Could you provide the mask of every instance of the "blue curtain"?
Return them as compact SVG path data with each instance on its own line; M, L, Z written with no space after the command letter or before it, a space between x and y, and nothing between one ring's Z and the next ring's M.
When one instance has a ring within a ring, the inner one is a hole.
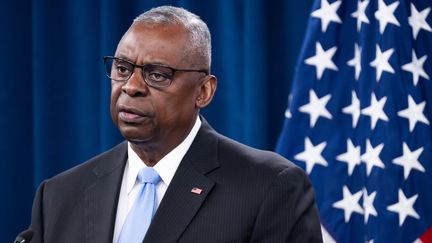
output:
M239 141L258 148L273 149L281 128L294 68L305 30L307 19L311 5L311 1L259 0L194 1L104 0L99 1L77 0L5 0L0 8L0 100L2 114L0 118L0 147L2 155L0 166L0 242L12 242L16 234L27 227L30 221L31 206L35 189L41 181L82 162L120 142L122 138L110 120L109 111L110 82L104 75L102 68L102 56L114 53L117 43L135 16L154 6L166 4L184 7L197 14L208 24L213 38L213 59L212 72L218 77L219 83L215 98L210 106L202 112L216 130Z

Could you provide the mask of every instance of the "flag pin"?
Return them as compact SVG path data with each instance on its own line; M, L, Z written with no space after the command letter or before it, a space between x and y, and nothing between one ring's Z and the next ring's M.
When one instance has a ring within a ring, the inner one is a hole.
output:
M201 194L203 190L199 188L195 187L194 186L191 190L192 193L200 195Z

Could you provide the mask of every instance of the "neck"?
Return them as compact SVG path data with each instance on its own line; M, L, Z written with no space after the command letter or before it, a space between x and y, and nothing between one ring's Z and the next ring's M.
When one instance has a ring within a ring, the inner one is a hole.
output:
M134 151L139 157L147 166L152 167L156 165L159 161L174 149L185 140L190 133L192 129L195 124L196 120L194 120L189 126L188 128L183 131L173 131L170 133L168 133L170 137L160 139L156 139L149 141L128 141L131 143L131 147Z

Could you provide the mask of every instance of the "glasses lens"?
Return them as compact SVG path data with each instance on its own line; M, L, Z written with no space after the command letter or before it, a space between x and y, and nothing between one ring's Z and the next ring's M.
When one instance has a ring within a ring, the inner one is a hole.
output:
M127 62L120 59L112 58L106 58L105 61L105 65L106 73L110 79L117 81L125 81L129 79L132 74L134 70L134 66L131 64Z
M174 73L173 70L167 67L155 65L145 65L143 68L143 73L145 80L146 81L148 85L156 87L164 87L169 86L173 78Z

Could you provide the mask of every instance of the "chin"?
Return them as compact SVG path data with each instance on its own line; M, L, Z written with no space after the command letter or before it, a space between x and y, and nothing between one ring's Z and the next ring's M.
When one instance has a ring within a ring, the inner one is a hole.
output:
M130 131L121 131L122 136L127 140L131 142L145 142L151 140L151 139L153 136L136 132Z
M132 144L139 146L146 145L144 144L149 144L149 142L153 139L149 138L145 139L141 138L134 138L136 137L131 138L125 137L126 140Z
M143 143L151 140L153 137L151 134L143 132L142 130L134 129L127 129L129 128L123 129L121 127L120 132L125 139L132 143Z

